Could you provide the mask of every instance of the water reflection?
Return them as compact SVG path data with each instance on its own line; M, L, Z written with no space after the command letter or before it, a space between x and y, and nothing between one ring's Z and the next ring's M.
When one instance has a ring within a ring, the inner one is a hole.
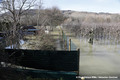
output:
M89 42L88 47L89 45L88 55L92 55L93 51L93 44L90 44Z
M99 40L94 40L93 45L89 44L87 39L85 38L79 38L80 40L80 45L83 45L81 46L80 47L81 51L81 55L80 60L81 58L80 65L80 74L86 76L103 76L101 75L106 76L119 76L120 78L120 69L119 71L120 65L120 43L119 45L118 41L102 40L103 39ZM102 80L104 80L103 78ZM114 80L113 78L112 80ZM116 78L115 80L117 80Z

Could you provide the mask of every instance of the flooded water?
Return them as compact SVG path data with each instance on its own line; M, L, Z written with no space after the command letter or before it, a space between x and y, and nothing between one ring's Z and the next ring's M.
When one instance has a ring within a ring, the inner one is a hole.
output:
M117 43L119 42L113 42L105 40L106 41L102 40L100 41L94 40L93 45L89 43L88 44L88 39L76 37L72 35L71 34L71 33L66 32L67 37L68 35L68 41L67 41L68 43L70 38L72 42L71 44L72 46L71 45L72 50L77 50L75 49L80 48L80 67L79 65L80 70L80 74L81 78L82 76L91 77L89 78L84 80L120 80L120 44ZM60 42L58 39L57 42L55 43L58 43L57 47L62 49L61 46L64 46L59 44ZM21 45L24 44L24 41L21 41ZM25 48L23 45L22 49ZM57 38L55 37L57 40L58 38L57 36ZM102 77L104 78L99 78ZM94 78L91 78L92 77Z
M92 43L94 44L90 44L87 38L85 38L77 36L66 29L64 29L65 34L69 37L74 45L72 45L70 46L74 47L80 48L80 59L79 63L80 63L79 69L81 70L79 70L80 76L78 77L88 77L86 78L84 79L86 80L120 80L120 46L119 41L112 41L109 39L108 41L106 37L106 40L101 39L92 41L94 42ZM74 50L76 50L76 48L71 49Z
M93 76L97 77L95 80L120 80L120 45L116 44L100 44L100 43L96 41L96 42L94 41L93 45L89 44L87 39L80 39L79 37L80 55L80 75L83 76ZM90 78L88 79L85 80L93 80L95 79L93 78ZM100 77L101 76L103 77L107 77L106 78L97 78ZM110 76L114 77L116 78L110 78Z

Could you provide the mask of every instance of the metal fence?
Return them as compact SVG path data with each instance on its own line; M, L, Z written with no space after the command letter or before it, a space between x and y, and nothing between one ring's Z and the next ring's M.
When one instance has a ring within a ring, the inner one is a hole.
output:
M66 36L66 35L61 27L60 28L60 35L61 35L64 46L63 45L65 51L66 50L71 50L69 51L73 50L77 50L77 47L69 37L70 36Z
M5 53L9 55L9 60L7 61L10 61L12 59L13 62L14 60L14 64L19 65L25 67L33 68L37 69L37 70L25 69L27 70L18 69L18 71L22 71L26 73L28 76L32 76L34 78L45 78L58 79L62 78L62 80L76 80L76 75L78 74L73 71L75 71L79 72L79 50L73 51L50 51L34 50L28 50L16 49L18 50L14 49L5 49ZM38 70L39 68L41 70Z

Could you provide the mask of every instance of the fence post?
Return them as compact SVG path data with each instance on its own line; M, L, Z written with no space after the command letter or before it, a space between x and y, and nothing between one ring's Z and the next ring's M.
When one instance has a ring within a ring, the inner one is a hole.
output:
M69 39L69 51L71 51L71 39Z
M67 50L67 40L65 40L65 50Z
M62 32L62 40L64 41L63 33L63 29L61 32Z

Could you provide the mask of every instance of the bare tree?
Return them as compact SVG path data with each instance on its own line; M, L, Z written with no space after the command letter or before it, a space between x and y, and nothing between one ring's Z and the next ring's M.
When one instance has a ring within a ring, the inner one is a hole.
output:
M36 0L2 0L2 2L0 4L0 8L2 8L2 10L9 12L9 16L11 20L11 22L14 24L10 27L12 27L13 35L14 37L15 35L15 34L18 28L19 30L19 27L17 27L17 24L20 23L20 19L23 13L26 13L24 12L30 9L30 8L34 6Z
M3 12L6 14L8 21L9 19L12 24L10 27L10 32L9 32L12 39L17 37L18 40L20 36L19 35L21 34L18 33L20 29L20 20L22 15L29 10L34 7L34 6L36 2L36 0L2 0L0 3L0 8L2 11Z
M37 26L39 26L40 13L40 11L42 7L42 0L39 0L39 1L37 5L38 9L37 8L38 12L37 10L37 17L38 15L37 20Z
M48 23L46 24L49 24L51 26L55 26L59 25L64 22L65 18L63 14L59 8L55 6L54 7L46 9L46 13L48 17Z

